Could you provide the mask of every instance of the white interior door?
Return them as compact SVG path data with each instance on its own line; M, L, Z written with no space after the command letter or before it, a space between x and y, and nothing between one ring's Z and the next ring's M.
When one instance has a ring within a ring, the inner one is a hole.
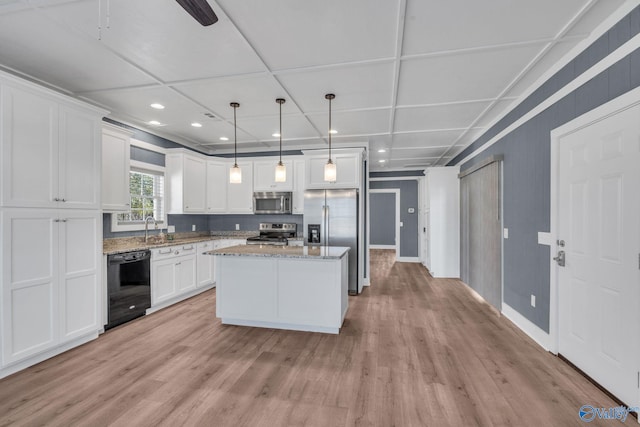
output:
M640 104L561 137L559 141L558 200L558 240L564 240L564 247L557 247L566 253L566 267L557 266L558 289L558 348L560 353L629 406L636 406L638 402L640 355L638 343L640 335L640 257Z

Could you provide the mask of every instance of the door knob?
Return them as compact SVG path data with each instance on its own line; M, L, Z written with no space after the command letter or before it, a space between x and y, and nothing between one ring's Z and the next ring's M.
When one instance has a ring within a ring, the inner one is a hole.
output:
M565 265L566 258L565 257L565 251L559 251L557 256L552 259L555 261L556 261L558 266L564 267Z

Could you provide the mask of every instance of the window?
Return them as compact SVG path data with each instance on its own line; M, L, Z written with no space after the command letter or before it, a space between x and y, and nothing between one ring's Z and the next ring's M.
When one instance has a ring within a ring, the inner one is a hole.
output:
M112 215L112 231L122 231L143 230L145 227L145 219L152 216L156 221L159 227L165 226L166 220L164 201L164 168L138 162L132 161L130 173L130 211Z

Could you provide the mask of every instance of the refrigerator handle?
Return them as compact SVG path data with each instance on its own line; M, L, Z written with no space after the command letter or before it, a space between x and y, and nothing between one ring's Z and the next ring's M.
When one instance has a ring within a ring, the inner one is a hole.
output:
M325 208L325 221L326 227L325 225L326 230L325 237L325 245L329 247L330 241L329 243L330 233L330 207L327 205Z

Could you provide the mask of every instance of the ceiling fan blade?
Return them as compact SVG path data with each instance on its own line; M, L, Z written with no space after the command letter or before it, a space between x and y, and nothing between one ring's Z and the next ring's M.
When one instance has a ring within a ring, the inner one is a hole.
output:
M185 10L203 26L208 26L213 24L217 22L218 18L206 0L176 0Z

